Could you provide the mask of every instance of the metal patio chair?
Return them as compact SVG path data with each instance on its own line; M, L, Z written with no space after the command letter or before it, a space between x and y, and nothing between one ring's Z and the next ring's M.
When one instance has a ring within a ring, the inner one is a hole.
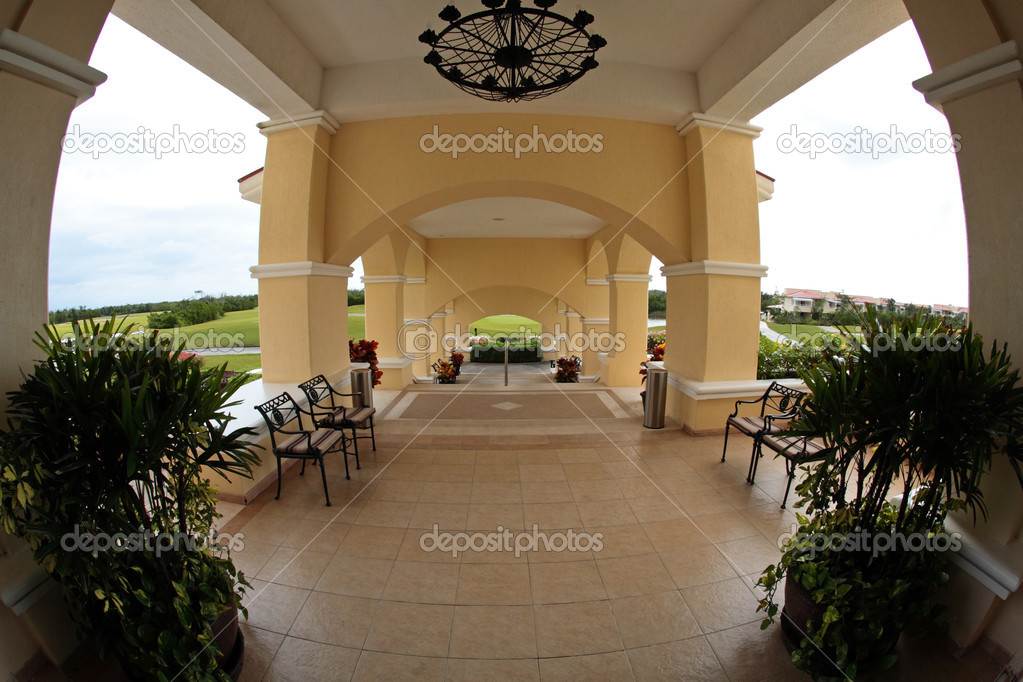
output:
M787 387L773 381L763 395L755 400L736 400L734 411L727 418L724 444L721 461L725 461L730 428L734 427L740 432L752 438L753 444L750 467L746 481L752 485L755 474L755 459L760 453L760 441L764 435L776 434L784 430L784 426L774 423L776 420L793 417L806 394L802 391ZM741 404L760 404L758 416L738 417Z
M274 499L279 499L281 490L281 462L283 458L302 459L302 468L299 475L304 475L306 462L310 460L319 465L327 507L331 506L324 465L324 455L341 452L345 462L346 478L350 479L347 458L347 438L342 431L329 428L315 428L314 416L310 411L302 409L289 394L286 392L254 408L264 417L269 429L272 450L277 462L277 493ZM302 415L309 416L312 429L306 429ZM297 427L285 428L297 419Z
M350 439L354 444L357 469L360 469L358 440L368 438L372 440L372 449L376 452L374 415L375 417L376 408L363 405L361 392L342 393L332 387L323 374L321 374L298 385L307 397L317 425L322 428L329 428L339 430L349 430L351 434ZM353 407L343 406L338 398L349 397L353 399ZM359 430L371 432L369 436L357 435Z

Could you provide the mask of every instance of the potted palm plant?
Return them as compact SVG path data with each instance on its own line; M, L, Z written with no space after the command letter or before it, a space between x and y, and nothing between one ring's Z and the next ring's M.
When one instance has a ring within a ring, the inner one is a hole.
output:
M796 666L815 677L857 679L893 665L898 637L907 624L935 622L940 609L930 599L947 580L949 553L958 549L958 538L944 534L943 523L948 513L986 514L980 483L994 456L1007 456L1021 481L1019 438L1023 431L1023 390L1004 346L987 351L972 327L951 328L940 318L921 315L885 321L871 308L860 317L862 336L844 332L857 351L845 360L819 364L800 373L811 393L787 435L817 439L824 444L826 457L797 488L805 514L797 514L798 528L783 548L781 561L766 568L758 582L767 592L759 607L768 615L763 624L766 629L778 613L774 594L784 584L785 606L780 618Z
M214 536L215 492L207 475L248 475L256 457L249 444L250 429L229 429L231 397L244 382L244 375L224 381L224 368L205 369L157 336L129 336L130 326L111 321L75 323L73 338L61 339L52 327L37 342L43 354L17 391L10 393L10 420L0 467L0 515L7 531L28 541L38 562L58 583L80 630L103 656L113 655L131 679L226 680L240 665L241 645L236 615L246 583Z

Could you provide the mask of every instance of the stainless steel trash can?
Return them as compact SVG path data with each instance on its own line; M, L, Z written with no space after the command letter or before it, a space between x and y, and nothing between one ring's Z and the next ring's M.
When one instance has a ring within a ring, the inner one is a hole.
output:
M666 369L648 368L646 376L646 396L644 414L644 427L652 429L664 428L665 422L667 377L668 373Z
M359 396L353 397L353 406L358 407L373 407L372 370L367 368L351 370L351 375L352 393L361 393L361 405Z

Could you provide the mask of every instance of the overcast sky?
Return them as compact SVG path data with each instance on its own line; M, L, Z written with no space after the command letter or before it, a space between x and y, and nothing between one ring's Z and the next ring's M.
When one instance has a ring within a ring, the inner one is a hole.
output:
M111 15L89 63L110 76L95 96L73 113L60 167L52 226L49 293L51 309L181 299L198 290L216 294L257 292L247 268L257 262L258 206L240 199L236 179L263 165L266 143L255 127L265 116ZM894 132L913 144L928 134L948 136L947 122L909 84L931 71L914 30L908 23L847 59L752 121L766 130L755 144L757 169L777 179L775 198L760 205L761 262L771 267L762 287L766 291L791 287L831 289L916 303L967 304L965 225L954 153L883 153L877 157L861 142L862 151L811 155L789 149L799 134L825 143L824 135L884 134L881 144ZM181 150L165 154L97 151L97 145L125 143L142 128ZM202 151L211 133L222 152ZM76 129L84 134L105 133L103 141L75 135ZM942 136L930 145L941 149L952 143ZM651 287L664 289L664 280L657 275ZM359 288L358 271L349 286Z

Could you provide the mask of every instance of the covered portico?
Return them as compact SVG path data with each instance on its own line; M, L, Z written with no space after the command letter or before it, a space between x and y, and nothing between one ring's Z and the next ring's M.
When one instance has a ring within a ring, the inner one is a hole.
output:
M437 78L421 62L423 48L414 39L440 7L409 0L393 15L382 3L248 1L243 5L206 1L79 0L75 2L1 1L0 92L4 224L0 234L0 279L4 293L0 390L11 390L34 355L31 336L45 320L49 226L60 146L70 113L104 78L86 63L108 12L112 11L267 114L268 150L262 181L259 264L263 360L267 381L300 381L320 372L340 379L348 372L345 303L351 262L362 256L366 269L367 335L380 341L387 381L405 385L417 368L399 344L406 320L429 319L436 329L549 299L531 315L547 325L625 335L625 347L602 362L593 350L582 350L585 371L611 385L634 385L645 346L646 277L651 255L662 261L668 278L669 416L692 433L719 429L731 401L760 391L755 381L760 264L755 171L750 118L872 39L912 17L935 72L917 85L965 141L958 157L968 227L971 317L984 336L1023 350L1023 298L1009 295L1021 278L1023 205L1017 179L1023 176L1023 103L1019 83L1023 12L1014 0L775 0L685 4L589 2L610 45L600 68L556 98L509 107L474 100ZM512 198L570 208L583 233L550 238L495 236L490 225L452 237L415 222L432 212L455 206L445 220L457 222L478 200ZM957 578L955 640L964 647L982 638L1006 653L1019 648L1020 591L1002 599L986 579L961 573ZM520 135L601 135L601 151L505 153L447 153L422 142L431 133L489 135L501 129ZM998 566L1013 566L1023 515L1019 492L995 472L986 497L992 520L976 532Z

